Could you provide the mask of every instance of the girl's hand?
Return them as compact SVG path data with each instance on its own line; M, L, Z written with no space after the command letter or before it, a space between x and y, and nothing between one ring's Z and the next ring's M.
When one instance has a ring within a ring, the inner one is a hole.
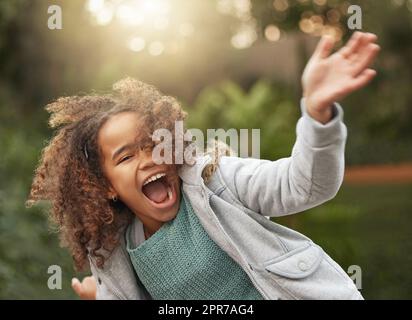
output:
M368 68L375 58L381 48L375 43L377 40L377 36L371 33L355 32L346 45L334 54L330 55L334 44L333 39L329 36L323 36L305 69L302 78L303 94L307 111L312 117L324 124L328 122L332 115L332 104L353 92L363 87L373 79L377 71Z
M93 276L89 276L84 278L81 283L77 278L72 278L72 287L73 289L80 298L84 300L95 300L96 298L96 291L97 289L96 282Z

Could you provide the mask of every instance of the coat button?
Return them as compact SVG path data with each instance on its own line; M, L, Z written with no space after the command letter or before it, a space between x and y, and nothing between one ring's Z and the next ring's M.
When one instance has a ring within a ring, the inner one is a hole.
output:
M300 261L298 264L299 269L303 271L307 271L309 269L309 265L304 261Z

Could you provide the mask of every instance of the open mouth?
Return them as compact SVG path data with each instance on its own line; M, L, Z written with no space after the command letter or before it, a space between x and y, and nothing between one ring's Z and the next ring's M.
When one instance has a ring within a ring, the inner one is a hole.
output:
M176 191L173 184L170 183L166 174L167 173L159 173L151 176L144 182L142 188L142 192L145 196L151 203L155 207L160 208L164 208L172 206L176 200Z

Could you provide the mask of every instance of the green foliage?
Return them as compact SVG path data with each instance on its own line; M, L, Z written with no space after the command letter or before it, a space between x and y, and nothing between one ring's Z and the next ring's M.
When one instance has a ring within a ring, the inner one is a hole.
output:
M297 116L300 112L299 107L292 100L290 92L281 87L270 84L269 81L261 80L252 86L252 87L247 93L238 85L231 81L226 81L219 84L208 87L202 90L197 99L191 108L187 108L189 111L188 128L197 128L201 129L206 137L206 129L217 129L221 128L227 130L233 128L237 130L239 135L239 129L256 129L260 129L261 158L271 159L275 159L289 155L295 138L295 128Z
M24 298L29 299L53 299L74 297L70 289L70 282L73 271L70 257L67 252L59 248L57 236L49 231L46 215L47 206L40 206L29 209L25 209L25 203L29 190L33 173L33 168L39 156L39 152L45 137L34 130L35 127L26 127L27 123L20 118L17 111L13 105L17 99L11 96L8 101L3 94L0 101L0 112L3 120L0 129L0 147L2 151L0 159L0 293L0 299ZM47 280L50 275L47 273L49 265L58 265L62 267L63 281L63 290L49 290L47 286Z
M394 163L402 161L409 161L412 157L412 128L410 124L412 119L412 92L411 88L412 74L411 60L412 54L412 9L409 1L381 1L377 4L374 0L351 1L329 0L320 5L313 1L288 0L286 10L273 10L273 0L258 0L253 2L253 12L262 31L269 24L276 24L281 30L290 31L299 30L299 23L302 18L314 15L322 16L325 23L340 26L344 35L343 40L347 40L353 32L347 28L347 5L358 5L362 8L363 31L377 33L382 50L374 67L378 72L377 78L365 88L343 101L345 112L345 122L349 128L348 144L346 151L348 164L381 163ZM340 12L338 21L332 22L328 20L328 12L332 9ZM305 57L304 45L300 47L301 56ZM278 4L286 1L279 0ZM302 61L301 68L306 62Z
M0 4L0 30L5 27L7 27L8 23L14 19L19 13L19 10L22 10L27 2L27 0L15 0L13 1L1 1Z

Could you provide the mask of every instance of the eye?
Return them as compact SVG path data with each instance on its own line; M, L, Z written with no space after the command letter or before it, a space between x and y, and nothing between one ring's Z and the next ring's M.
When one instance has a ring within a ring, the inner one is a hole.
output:
M118 164L119 164L130 159L131 157L132 159L132 155L127 155L125 156L119 160Z

